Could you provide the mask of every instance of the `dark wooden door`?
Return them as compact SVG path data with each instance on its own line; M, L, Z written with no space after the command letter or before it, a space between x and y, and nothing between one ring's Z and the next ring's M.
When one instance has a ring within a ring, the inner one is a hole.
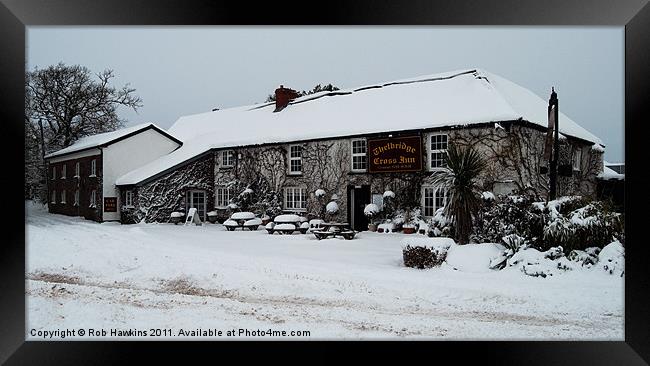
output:
M348 185L348 222L355 231L364 231L368 229L368 219L364 214L364 209L366 205L370 203L371 199L370 189L370 185Z

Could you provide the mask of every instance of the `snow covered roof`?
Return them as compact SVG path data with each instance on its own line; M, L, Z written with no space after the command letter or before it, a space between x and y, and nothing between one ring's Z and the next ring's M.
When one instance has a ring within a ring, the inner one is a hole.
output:
M621 174L610 168L607 166L623 164L621 163L609 163L605 161L604 160L603 172L598 175L598 178L605 180L624 180L625 178L625 174Z
M167 137L181 144L182 142L161 128L152 123L145 123L113 131L81 138L73 144L65 148L49 154L44 157L47 159L97 147L101 147L106 146L150 128L152 128Z
M443 73L331 92L325 92L304 96L293 101L283 111L274 113L275 103L269 103L231 108L180 117L169 129L170 133L184 141L184 145L172 153L119 178L117 184L135 184L211 149L252 145L264 143L276 143L397 131L445 127L522 119L546 128L548 102L530 91L497 75L478 69L470 69ZM563 134L596 143L602 141L560 112L560 130Z

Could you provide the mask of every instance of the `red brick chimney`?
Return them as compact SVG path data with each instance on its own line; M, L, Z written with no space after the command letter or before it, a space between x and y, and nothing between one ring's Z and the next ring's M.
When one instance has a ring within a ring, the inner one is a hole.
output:
M298 97L297 91L288 88L284 88L281 84L280 87L275 90L275 99L276 107L274 112L278 112L285 108L290 102Z

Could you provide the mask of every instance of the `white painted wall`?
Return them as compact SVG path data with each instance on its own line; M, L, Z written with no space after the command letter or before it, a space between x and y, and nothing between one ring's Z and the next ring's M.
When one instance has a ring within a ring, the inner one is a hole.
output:
M126 173L144 165L156 159L173 151L180 145L152 129L148 129L135 135L103 148L103 197L118 197L118 208L117 212L103 212L103 220L107 221L120 220L120 209L121 201L119 195L119 191L115 184L117 178Z

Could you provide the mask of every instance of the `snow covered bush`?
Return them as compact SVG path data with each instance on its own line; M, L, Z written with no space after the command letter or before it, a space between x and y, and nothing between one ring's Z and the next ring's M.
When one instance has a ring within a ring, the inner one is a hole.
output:
M623 276L625 271L624 270L625 261L624 260L624 248L622 244L618 241L614 241L603 248L598 255L599 267L606 271L608 273L614 275Z
M601 248L615 240L624 240L624 227L622 217L619 213L614 212L606 203L599 201L586 202L580 199L574 199L562 202L560 200L551 201L545 205L544 212L547 221L543 231L543 243L539 246L543 249L551 245L560 245L569 251L574 250L582 250L593 246ZM538 203L538 207L544 203Z
M373 203L372 203L365 206L364 211L365 216L369 217L370 219L375 216L379 213L379 209L377 205Z
M312 212L315 216L320 218L324 218L326 213L326 199L325 194L326 196L326 191L322 189L317 189L315 192L315 196L317 203L316 207L317 211L318 212Z
M403 250L403 257L404 265L407 267L422 269L438 266L445 260L447 251L439 248L432 248L424 246L413 246L407 245Z
M587 267L588 268L594 265L598 262L598 256L591 253L595 252L591 252L579 250L572 250L566 258L570 260L579 264L583 267ZM599 249L598 247L594 249Z
M428 236L441 237L452 237L454 230L452 222L445 216L443 207L435 212L434 216L430 219L428 223L429 229Z
M534 243L542 236L544 222L541 211L534 210L532 206L533 198L525 195L520 195L516 196L500 196L494 200L484 200L479 213L474 223L473 232L470 237L471 241L478 243L489 242L502 242L502 237L514 234L526 238L529 242Z
M326 206L326 212L329 221L333 221L339 211L339 207L337 203L334 201L330 201Z
M406 238L401 241L404 265L408 267L423 269L438 266L445 261L450 246L454 244L453 240L448 238L440 239L416 238Z
M326 207L326 212L329 214L333 215L339 212L339 208L338 204L334 201L332 201L328 203Z
M274 190L268 190L257 204L257 213L262 215L267 216L271 219L282 213L282 208L281 197Z
M394 215L396 207L395 197L395 193L391 191L385 191L382 199L383 203L383 207L382 211L383 219L392 219Z
M588 201L581 197L576 196L564 197L548 202L534 202L532 196L520 195L500 196L494 200L484 200L482 208L474 224L474 229L471 239L475 242L501 242L503 237L515 235L524 239L531 246L543 251L555 246L561 246L568 252L575 250L584 250L589 247L602 247L615 240L624 240L623 231L624 227L622 215L615 212L604 202L598 201Z

